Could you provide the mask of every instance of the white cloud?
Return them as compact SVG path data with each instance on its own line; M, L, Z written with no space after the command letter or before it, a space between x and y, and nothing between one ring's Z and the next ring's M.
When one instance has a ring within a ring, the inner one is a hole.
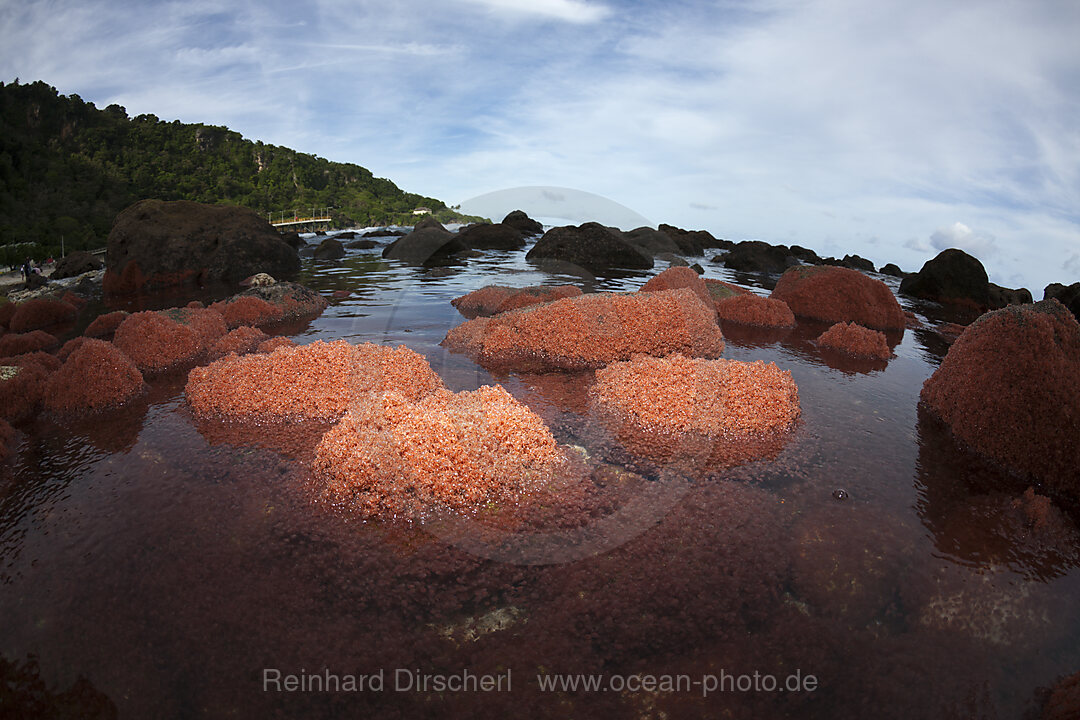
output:
M951 225L939 228L930 235L930 243L932 247L940 251L951 248L958 248L980 258L992 255L998 251L993 237L976 234L971 228L960 222L956 222Z

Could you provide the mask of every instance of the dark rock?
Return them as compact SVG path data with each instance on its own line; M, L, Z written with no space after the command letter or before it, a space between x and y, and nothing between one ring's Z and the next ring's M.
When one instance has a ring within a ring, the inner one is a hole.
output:
M1080 281L1069 286L1065 286L1059 283L1053 283L1047 286L1044 290L1044 299L1056 299L1064 305L1080 320Z
M706 248L729 248L735 245L729 241L719 240L706 231L701 230L695 231L690 231L664 224L659 224L659 231L668 235L678 245L680 253L694 255L703 255Z
M989 307L994 310L1003 308L1010 305L1020 305L1033 303L1032 294L1026 288L1010 289L999 286L993 283L989 283Z
M420 230L429 228L443 231L444 232L449 232L441 223L431 216L426 216L413 226L413 232Z
M594 273L616 268L649 269L653 267L652 257L643 253L631 244L622 233L594 222L589 222L576 227L572 226L557 227L547 231L526 256L529 261L552 260L571 263Z
M722 260L725 266L731 269L746 272L758 272L781 273L798 262L784 246L774 246L761 241L745 241L736 244Z
M345 253L344 247L340 241L335 238L328 237L321 242L314 252L313 257L320 260L335 260L344 257Z
M526 244L523 233L513 226L501 224L475 224L463 229L458 233L458 237L471 248L478 249L513 250L521 248Z
M515 228L525 236L530 236L543 233L543 227L541 223L530 218L527 214L520 210L514 210L503 219L501 224Z
M25 289L30 290L38 289L45 286L49 282L48 278L41 274L35 273L31 273L27 278L24 284Z
M669 252L664 253L660 253L655 256L655 259L664 261L669 263L669 266L674 267L688 267L690 264L684 258Z
M299 234L293 231L282 231L280 234L283 241L295 250L298 250L306 245L306 242L301 238Z
M699 263L695 263L692 265L690 265L690 268L695 271L699 275L704 275L704 269Z
M328 306L328 301L316 291L294 282L281 281L268 285L254 286L230 298L226 302L246 297L256 297L280 309L282 320L297 320L315 318Z
M875 268L872 262L866 259L854 254L852 255L845 255L842 261L843 266L862 271L869 272L874 272Z
M821 262L821 258L811 249L805 248L797 245L793 245L789 249L792 256L803 262L811 264L818 264Z
M896 265L892 263L889 263L881 267L879 271L882 274L900 278L905 277L906 274Z
M352 242L347 245L347 248L352 249L371 249L379 246L379 243L368 239L360 239Z
M367 238L372 237L401 237L407 234L407 232L403 230L379 229L366 231L361 237Z
M663 253L676 254L681 252L679 245L667 234L645 226L624 233L627 240L643 254L655 257Z
M981 310L989 306L989 284L986 272L981 262L964 251L954 248L942 251L939 255L925 263L919 272L904 278L899 287L901 293L918 298L975 306Z
M51 277L56 280L71 277L75 277L84 273L99 270L103 265L102 261L90 253L83 251L74 251L57 262Z
M210 281L236 281L263 271L277 278L295 274L300 266L297 254L265 219L253 211L238 207L209 205L186 201L142 200L117 215L108 239L107 264L103 287L107 294L129 293L143 290Z
M302 258L309 258L314 257L315 252L316 248L311 246L305 246L300 248L298 252L298 256Z
M819 259L818 265L838 267L844 267L843 261L838 259L834 257L826 257Z
M354 231L346 231L335 234L335 236L339 241L356 239L357 233Z
M437 227L429 226L418 229L398 239L383 249L382 257L401 260L412 265L438 265L446 262L451 255L470 249L460 238L436 223Z

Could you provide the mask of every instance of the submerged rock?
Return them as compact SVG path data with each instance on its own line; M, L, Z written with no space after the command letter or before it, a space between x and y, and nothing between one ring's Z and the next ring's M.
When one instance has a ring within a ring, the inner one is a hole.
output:
M325 497L369 517L392 518L420 518L444 508L468 513L478 511L489 503L512 502L547 483L566 460L544 422L500 387L484 386L473 392L452 393L442 388L414 402L395 392L383 393L358 411L347 414L340 423L325 434L316 451L314 471L326 481Z
M841 323L835 324L817 338L816 342L819 346L844 352L855 356L888 360L892 355L884 334L864 327L855 323Z
M598 368L617 360L627 360L636 353L663 355L675 352L701 357L717 357L724 348L723 336L715 321L715 311L688 288L624 294L588 294L504 313L491 318L475 318L449 331L442 344L453 351L468 354L484 367L533 372Z
M43 404L46 409L58 413L70 413L86 411L97 411L121 405L142 393L145 387L142 374L131 360L115 345L98 339L80 338L82 342L67 358L63 365L46 380Z
M296 252L264 218L245 208L181 201L143 200L127 208L117 216L108 239L107 268L102 288L106 294L129 293L163 287L212 281L236 281L259 272L266 272L276 277L286 276L297 272L301 266Z
M969 326L950 348L941 365L924 384L920 400L948 426L958 442L1002 465L1012 473L1042 482L1045 486L1080 501L1080 364L1080 324L1058 301L1051 300L1029 305L1013 306L986 314Z
M735 294L729 297L715 301L715 307L719 318L725 321L760 327L777 328L795 328L795 316L784 301L773 298L765 298L749 292Z
M185 393L195 415L249 421L336 420L359 403L367 402L374 393L392 390L413 401L443 386L423 357L405 347L391 347L367 343L356 345L341 340L328 343L319 341L307 345L280 347L268 353L225 358L190 371Z
M579 287L570 285L548 286L535 286L520 288L514 288L497 285L490 285L452 300L451 304L456 307L466 318L485 317L531 305L544 303L568 297L573 297L583 294Z
M891 290L882 282L853 269L831 266L801 266L788 269L779 280L770 297L785 301L796 316L829 322L855 322L866 327L885 330L903 330L905 326L904 314Z

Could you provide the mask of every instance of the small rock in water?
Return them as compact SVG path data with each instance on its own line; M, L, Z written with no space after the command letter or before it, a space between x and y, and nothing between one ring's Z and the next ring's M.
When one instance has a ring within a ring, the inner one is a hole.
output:
M842 489L835 489L832 494L835 500L843 502L849 498L849 494L846 490Z

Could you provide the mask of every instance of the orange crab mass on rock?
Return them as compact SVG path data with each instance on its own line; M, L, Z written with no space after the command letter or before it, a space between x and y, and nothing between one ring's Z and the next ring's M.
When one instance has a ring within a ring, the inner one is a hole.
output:
M495 285L489 285L452 300L451 304L456 307L466 318L485 317L531 305L553 301L563 298L582 295L581 289L571 285L549 286L536 286L517 288Z
M836 350L857 356L886 360L890 358L892 354L884 334L861 326L856 323L845 323L841 322L835 324L817 338L817 342L820 346Z
M393 390L414 401L442 386L441 380L431 369L424 357L403 346L392 347L368 343L357 345L339 340L332 342L317 341L307 345L279 347L270 353L228 357L190 371L186 388L187 399L196 415L250 421L336 420L356 405L367 402L373 394Z
M796 266L788 269L781 277L770 297L785 301L795 315L827 322L855 322L866 327L885 330L904 330L906 322L904 314L891 290L882 282L853 269L834 266Z
M282 309L271 304L265 300L252 296L242 296L234 299L217 302L212 305L211 309L218 311L224 316L227 327L233 329L242 326L258 326L274 322L282 319L283 313Z
M45 384L43 403L46 409L59 413L100 410L120 405L141 393L144 388L143 376L132 361L119 349L111 343L96 339L80 338L81 342L60 368L49 376Z
M1080 381L1080 328L1075 317L1060 303L1052 299L1032 304L1016 305L985 314L969 326L952 345L940 366L922 387L921 401L946 424L959 442L1026 479L1036 479L1052 490L1080 501Z
M566 459L544 422L500 387L484 386L475 391L454 393L441 389L415 402L393 391L381 395L363 408L345 416L341 422L325 434L316 451L315 471L325 482L325 498L355 510L368 517L418 519L444 507L468 514L491 502L512 502L549 482Z
M535 372L594 369L618 360L626 360L636 353L664 355L674 352L703 357L718 357L724 348L723 336L715 320L715 311L687 287L666 291L619 294L587 294L505 313L493 317L470 320L451 330L442 343L451 350L471 355L479 364L493 369Z
M706 303L712 303L712 297L703 279L692 268L679 266L669 268L648 280L641 288L641 292L653 292L681 288L689 288Z
M715 307L719 318L731 322L761 327L790 328L795 326L795 316L784 301L760 296L751 293L735 295L715 302Z
M781 370L774 364L760 361L746 362L724 359L708 360L674 355L661 358L638 355L629 361L614 363L596 372L596 383L590 391L591 399L602 408L620 413L647 428L672 432L688 432L735 437L791 430L800 415L798 390L789 372Z
M116 328L113 343L128 356L142 372L160 373L195 360L204 349L199 332L158 312L142 311L130 315Z

